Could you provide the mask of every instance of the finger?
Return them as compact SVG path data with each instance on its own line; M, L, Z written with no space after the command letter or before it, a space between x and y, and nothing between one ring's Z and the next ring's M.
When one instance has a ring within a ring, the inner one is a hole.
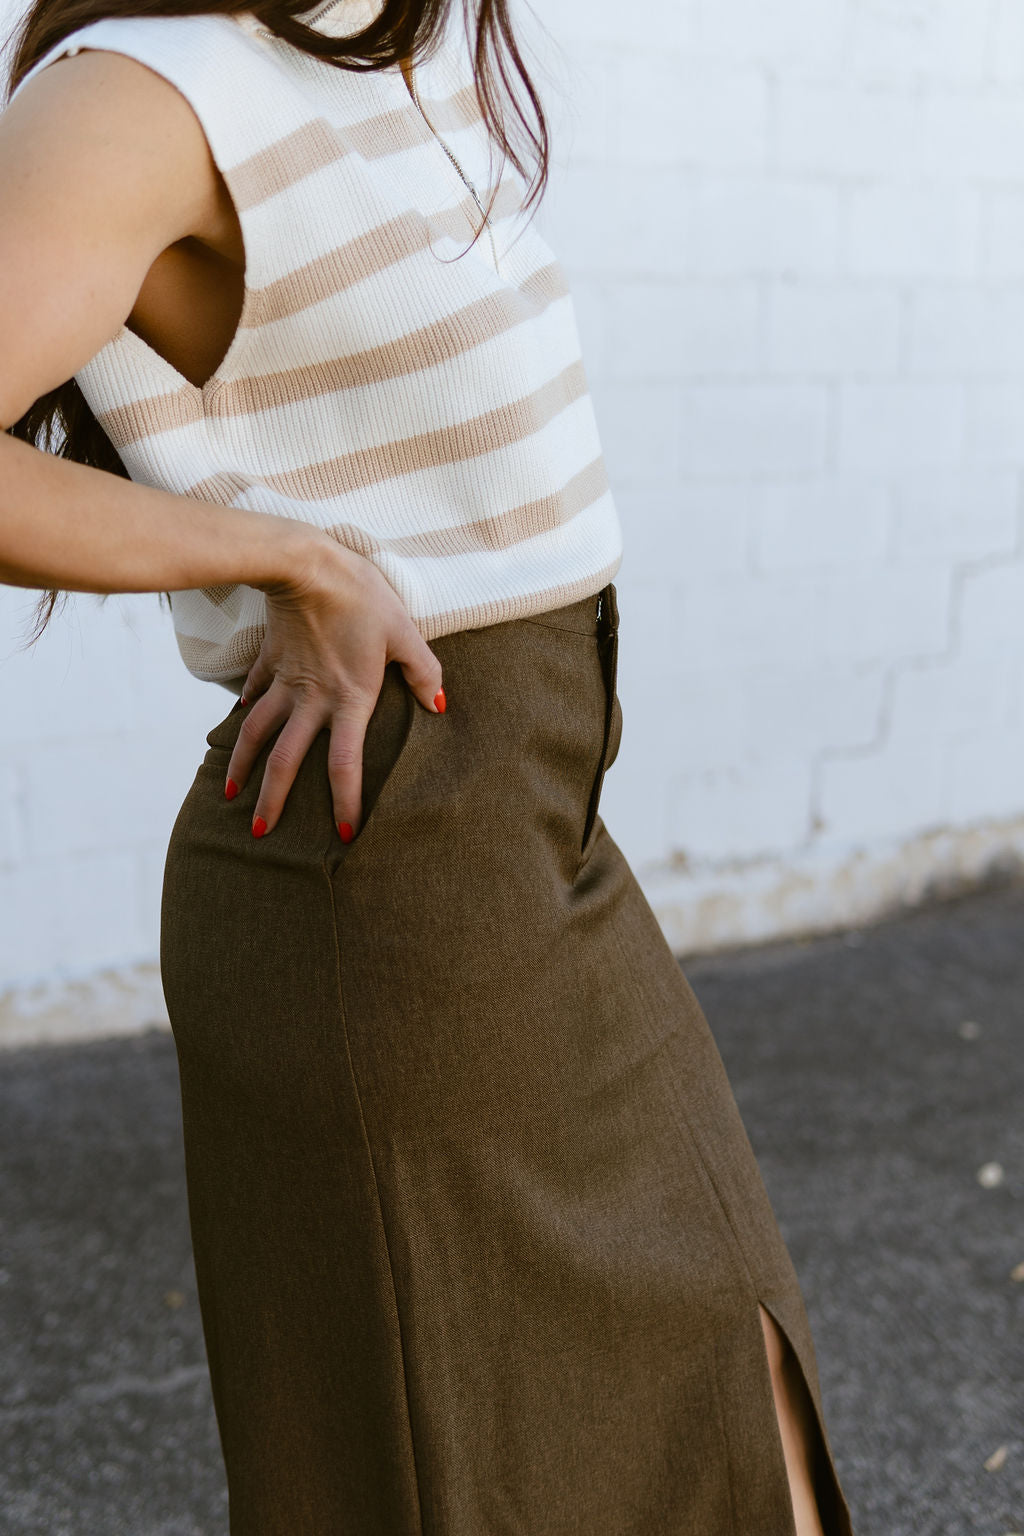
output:
M246 784L254 762L267 739L287 719L292 707L284 690L271 688L254 703L242 722L229 759L225 784L225 796L231 800Z
M302 762L323 724L319 717L294 711L285 724L267 757L253 818L252 827L255 836L261 837L271 833L280 818L285 802Z
M389 658L398 661L408 686L420 701L433 712L444 713L447 702L442 683L443 675L441 664L411 619L397 642L390 650Z
M348 842L356 835L361 824L362 773L364 745L369 716L365 712L350 707L333 715L330 727L331 733L328 751L328 774L333 802L335 823L343 842Z
M254 662L246 676L241 692L241 697L244 703L250 703L268 690L274 679L274 674L268 663L264 661L261 653Z

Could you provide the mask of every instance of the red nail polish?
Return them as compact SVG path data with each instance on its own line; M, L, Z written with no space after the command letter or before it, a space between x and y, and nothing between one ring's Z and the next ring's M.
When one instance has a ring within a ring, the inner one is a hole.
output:
M442 686L434 697L433 701L436 709L442 713L446 711L446 699L444 690Z
M246 705L248 701L244 695L241 695L239 701L242 705Z
M262 837L265 833L267 829L267 824L265 820L262 816L255 816L253 824L253 835L257 837Z
M348 843L351 841L354 835L352 826L346 821L341 821L337 823L338 830L343 842Z
M238 787L232 779L228 778L225 789L225 795L228 800L233 799L238 792Z

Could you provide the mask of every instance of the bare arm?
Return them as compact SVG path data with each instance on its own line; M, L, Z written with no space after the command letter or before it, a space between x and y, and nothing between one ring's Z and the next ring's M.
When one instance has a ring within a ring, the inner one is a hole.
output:
M329 768L336 821L358 827L361 805L362 743L388 660L398 661L414 694L433 711L442 670L393 588L376 567L315 528L287 519L204 503L56 457L0 434L0 581L94 592L162 591L242 581L267 593L267 634L244 686L251 705L228 766L228 777L242 788L264 742L281 728L266 763L254 818L272 831L305 752L322 727L331 729ZM0 427L7 429L44 393L64 382L96 354L128 318L149 266L170 244L211 227L223 188L200 124L187 100L163 77L124 55L94 49L54 61L29 82L0 117Z
M51 587L94 593L172 591L238 582L263 590L299 579L329 544L337 545L313 526L243 509L213 505L132 482L123 477L46 454L27 443L0 436L0 583L35 588Z
M163 248L209 224L216 214L218 176L204 134L189 104L169 82L130 58L100 50L57 60L26 85L0 119L0 426L6 429L44 392L65 381L114 334L130 312L146 273ZM311 557L322 536L310 526L184 498L51 455L7 436L0 436L0 580L14 585L98 592L167 591L239 581L258 588L280 580Z

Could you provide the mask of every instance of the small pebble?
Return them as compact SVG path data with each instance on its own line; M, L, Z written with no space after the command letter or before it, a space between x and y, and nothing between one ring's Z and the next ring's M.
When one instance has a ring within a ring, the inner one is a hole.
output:
M958 1032L961 1037L966 1040L974 1040L978 1039L981 1033L981 1027L976 1021L968 1020L961 1023L958 1028Z
M984 1465L986 1469L991 1472L1000 1470L1007 1459L1008 1449L1005 1444L999 1447L985 1460Z
M994 1188L1001 1184L1005 1176L1003 1166L997 1162L990 1162L983 1165L977 1172L977 1181L985 1188Z

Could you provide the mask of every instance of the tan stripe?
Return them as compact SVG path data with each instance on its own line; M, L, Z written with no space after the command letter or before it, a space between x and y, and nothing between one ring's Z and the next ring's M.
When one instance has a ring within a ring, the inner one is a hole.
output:
M319 169L344 157L351 152L349 145L339 138L336 129L327 120L317 117L224 172L236 210L243 212L278 194Z
M173 391L143 398L97 414L97 420L115 447L119 448L156 434L200 423L205 419L201 393L188 381L182 379L182 383ZM134 345L148 346L134 333Z
M503 549L550 531L568 522L592 505L607 491L609 483L603 457L599 455L557 491L521 504L508 511L452 526L394 538L374 538L353 524L331 524L325 531L366 558L373 558L384 553L421 559L442 558Z
M335 124L323 117L314 118L224 172L236 208L241 212L256 206L324 167L356 151L363 159L377 159L430 141L433 135L411 101L409 106L377 114L350 124ZM430 116L439 130L455 130L472 124L481 117L473 88L462 87L453 95L430 103Z
M378 158L433 141L434 135L410 99L410 104L337 128L347 143L365 159ZM428 117L438 131L454 131L473 124L480 117L475 92L462 86L454 95L429 103Z
M480 628L547 612L601 591L621 566L621 554L597 572L568 583L558 584L539 593L524 596L504 597L480 603L447 610L416 621L422 635L428 642L445 634L471 628Z
M386 554L406 558L434 559L505 549L566 524L593 505L610 488L604 459L600 454L557 491L523 503L507 511L439 529L390 538L376 537L357 524L335 523L325 526L326 533L364 558L374 560ZM221 607L237 589L234 585L218 585L198 589L212 603Z
M476 204L469 199L427 220L421 215L406 213L350 240L250 295L246 307L253 323L239 328L248 330L290 316L324 300L426 249L440 233L460 240L466 232L466 221L475 231ZM195 385L183 378L176 389L113 408L97 416L102 427L116 447L201 421L206 413L220 416L267 408L274 400L268 399L264 379L283 379L288 373L248 376L226 383L204 400ZM519 192L508 177L500 185L495 217L501 205L519 207ZM518 289L507 290L511 297L518 293L531 297L530 287L538 278L534 273ZM305 371L315 373L326 365L310 365ZM148 346L134 332L133 345ZM162 356L161 366L176 372ZM557 263L542 270L553 273ZM549 281L565 281L554 274ZM286 398L310 398L309 394Z
M483 121L475 89L467 84L451 95L443 98L423 98L429 119L439 131L451 131Z
M250 483L269 487L297 500L322 501L387 480L485 455L518 442L537 432L567 406L588 393L583 361L578 358L537 390L458 423L332 457L287 471L254 475ZM219 504L230 504L238 494L240 476L222 473L196 482L184 494Z
M347 389L360 388L450 363L455 358L538 317L553 302L569 293L562 267L556 261L535 272L518 289L504 289L472 301L451 314L390 341L352 354L228 382L210 399L209 414L218 418L250 414L308 400Z
M238 589L238 583L234 584L223 584L196 589L213 604L218 607L222 607Z
M252 298L251 323L254 327L286 318L381 273L400 262L430 249L433 241L443 236L460 240L479 228L479 212L472 198L467 196L451 207L428 216L409 210L320 255L257 291ZM519 211L522 195L510 177L505 177L500 185L492 219Z
M215 680L228 669L232 677L244 678L258 655L265 632L265 624L246 626L235 632L227 642L214 642L198 637L175 632L179 652L187 668L197 676Z
M536 593L502 597L443 611L414 621L427 642L449 633L523 619L548 612L599 592L620 568L622 557L618 556L597 572L568 583L561 583ZM176 637L180 653L187 668L199 676L219 677L225 674L240 685L258 655L265 633L265 625L257 624L241 628L224 644L178 633Z
M364 159L380 159L430 142L432 136L426 123L411 103L407 106L388 110L351 124L329 125L344 153L356 152ZM296 180L307 174L299 160L295 164Z

